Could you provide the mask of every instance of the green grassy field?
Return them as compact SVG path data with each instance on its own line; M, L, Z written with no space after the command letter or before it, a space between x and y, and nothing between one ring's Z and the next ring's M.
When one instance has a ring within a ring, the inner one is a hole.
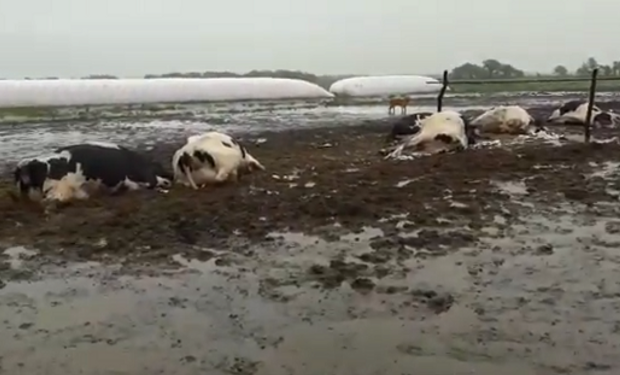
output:
M52 117L57 114L57 109L53 108L45 107L18 107L16 108L0 108L0 118L7 117Z
M452 89L451 93L480 93L491 94L499 92L517 92L521 91L542 92L554 92L565 91L588 92L590 85L590 81L575 81L571 82L534 82L528 83L518 82L520 83L513 82L484 84L486 83L474 84L465 83L461 84L455 83L450 85ZM597 83L597 92L616 92L620 91L620 80L616 81L608 80L599 80ZM540 77L543 78L551 78L549 77Z

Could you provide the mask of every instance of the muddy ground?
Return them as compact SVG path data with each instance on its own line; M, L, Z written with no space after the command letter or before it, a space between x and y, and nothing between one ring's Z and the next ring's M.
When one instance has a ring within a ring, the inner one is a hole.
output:
M390 234L398 232L396 226L404 215L413 223L409 228L442 226L439 219L447 219L475 229L502 211L501 203L509 203L510 197L497 191L494 182L527 179L528 195L555 193L556 198L590 202L612 199L603 189L592 191L592 181L583 179L583 174L592 171L591 163L620 159L619 147L616 143L587 145L576 143L552 148L543 144L516 147L484 149L461 153L440 155L409 161L383 160L379 153L384 143L384 126L367 125L351 129L323 129L260 134L258 139L267 141L250 146L251 153L269 169L265 172L245 176L239 185L209 188L198 192L179 186L167 192L155 191L104 197L53 208L51 212L38 204L28 204L16 199L10 177L6 175L0 202L0 237L4 243L37 248L53 262L92 261L122 262L128 266L157 263L177 265L171 256L178 253L204 260L215 255L204 248L229 249L244 254L253 243L274 240L268 235L273 232L297 232L335 239L347 232L358 232L365 227L377 227ZM474 237L451 234L441 238L431 236L418 241L417 247L429 247L432 243L459 246L473 243ZM162 144L146 153L167 165L171 154L183 143ZM452 208L454 199L464 206ZM560 165L572 166L555 170ZM549 167L554 174L547 175Z
M387 131L385 123L375 122L353 127L257 134L245 140L251 153L269 169L246 177L238 185L194 191L179 187L167 192L147 192L99 198L44 212L40 206L14 201L9 183L4 181L0 198L0 243L6 250L0 281L5 288L0 291L0 332L12 343L0 345L0 366L11 373L88 374L409 374L556 374L619 373L620 279L618 275L620 236L620 183L615 174L620 151L618 142L586 144L570 140L559 147L534 143L432 156L410 161L385 161L378 155ZM182 139L146 151L165 164ZM613 136L615 131L598 132L600 139Z

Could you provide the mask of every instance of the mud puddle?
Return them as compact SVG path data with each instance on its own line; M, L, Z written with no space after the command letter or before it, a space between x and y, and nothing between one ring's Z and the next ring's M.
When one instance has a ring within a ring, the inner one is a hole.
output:
M9 282L0 292L0 332L5 339L0 355L6 373L91 374L131 373L220 374L306 374L329 373L354 374L407 373L413 368L424 369L420 374L556 374L617 373L620 362L616 356L620 342L620 277L617 272L619 262L620 222L609 210L594 214L578 203L539 208L536 213L521 216L518 223L507 225L508 219L487 224L497 232L492 237L480 233L477 244L430 256L377 259L362 256L377 250L376 242L387 234L373 227L332 242L296 233L272 233L274 244L255 250L256 256L226 265L176 257L187 268L154 277L122 276L117 268L93 263L37 270L40 281ZM346 276L336 285L326 285L311 272L316 266L329 267L336 258L347 265L365 265L357 271L338 269ZM31 252L16 248L5 261L17 268L27 267ZM377 266L387 269L387 274L376 273ZM420 238L420 229L409 237ZM371 283L357 282L361 278L368 278Z

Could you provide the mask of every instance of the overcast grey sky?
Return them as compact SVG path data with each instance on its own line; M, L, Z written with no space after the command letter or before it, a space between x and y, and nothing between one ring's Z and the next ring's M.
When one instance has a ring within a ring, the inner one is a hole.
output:
M571 70L591 55L601 62L620 60L619 25L620 1L598 0L259 0L0 0L0 77L11 78L54 76L66 77L105 73L128 77L176 71L228 70L242 72L254 69L298 69L322 74L343 73L377 74L404 73L418 74L439 72L467 61L477 61L491 57L509 62L526 71L550 71L557 63L565 63Z

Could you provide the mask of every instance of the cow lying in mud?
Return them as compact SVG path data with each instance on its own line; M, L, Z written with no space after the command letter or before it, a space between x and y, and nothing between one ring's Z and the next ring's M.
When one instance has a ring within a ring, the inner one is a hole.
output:
M386 138L386 142L391 142L400 140L407 136L415 134L419 132L421 128L421 124L423 120L429 117L434 113L431 112L420 112L402 117L395 122L393 124L391 131Z
M527 110L519 106L500 106L489 109L474 119L470 124L476 129L475 133L479 135L480 139L487 140L493 139L495 135L525 135L545 138L548 139L564 139L564 136L554 133L547 128L540 119L536 119L529 114Z
M265 170L264 166L248 153L244 146L228 135L217 132L209 132L198 135L188 137L187 143L183 147L176 151L172 159L172 165L175 181L186 186L196 189L207 184L217 184L229 181L237 181L240 173L249 173L255 170Z
M562 106L554 110L548 119L548 122L569 125L583 125L586 120L588 102L580 100L573 100L563 104ZM614 113L601 110L599 106L593 105L592 110L592 116L591 121L594 126L611 126L619 122L620 122L620 116Z
M476 128L480 134L509 134L513 135L526 134L532 134L541 131L545 131L544 127L536 120L523 108L519 106L500 106L489 109L471 121L471 126Z
M419 132L406 138L391 152L385 158L395 158L400 156L405 149L413 149L418 152L431 153L437 153L460 149L465 149L474 144L476 137L467 120L458 112L445 110L441 112L435 113L421 121L421 127Z
M172 184L172 176L166 172L161 165L136 152L115 144L94 142L89 142L60 148L50 154L26 159L19 162L14 171L14 180L22 196L35 200L66 202L75 199L88 199L93 193L106 189L113 193L129 190L136 190L142 188L169 188Z

